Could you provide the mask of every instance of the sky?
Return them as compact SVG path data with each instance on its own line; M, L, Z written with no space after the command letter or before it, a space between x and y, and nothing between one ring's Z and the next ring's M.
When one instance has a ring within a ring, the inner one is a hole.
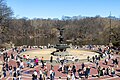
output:
M120 0L5 0L7 1L7 5L12 8L13 12L14 12L14 16L18 18L27 17L31 19L34 18L45 18L43 19L52 18L57 18L61 19L63 15L64 16L71 16L69 17L81 15L82 16L86 16L93 17L97 15L99 15L103 17L105 17L109 16L109 15L111 11L112 16L120 17Z

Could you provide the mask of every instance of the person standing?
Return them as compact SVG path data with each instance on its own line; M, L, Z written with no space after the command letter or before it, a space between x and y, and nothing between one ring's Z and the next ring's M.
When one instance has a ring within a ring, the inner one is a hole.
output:
M6 69L8 72L9 67L8 62L6 62Z
M12 75L12 66L10 64L9 69L9 73L11 77Z
M97 70L98 74L98 77L100 77L100 71L101 67L99 66Z
M37 80L37 71L35 70L33 74L33 80Z
M37 57L35 60L35 64L38 65L38 61L39 61Z
M20 65L20 69L23 69L24 68L24 64L22 60L21 59Z
M48 78L48 70L46 69L45 68L43 72L44 76L44 77Z
M50 57L50 61L52 64L53 60L53 56Z
M43 74L40 68L39 74L40 72L40 76L39 80L40 80L44 79L42 77L42 75Z
M92 58L94 64L95 59L94 55Z
M44 58L43 57L41 58L42 68L44 68Z
M17 80L21 80L21 70L19 70L21 69L17 70L17 77L18 75Z
M12 52L11 55L11 59L14 59L14 56Z
M81 65L82 67L82 71L84 69L85 65L83 62Z
M90 69L89 65L86 69L86 73L85 71L86 75L85 77L88 78L90 73Z
M72 70L75 77L76 77L76 68L75 68Z
M107 66L108 62L108 59L105 59L105 63Z
M111 75L114 76L115 75L115 71L114 68L111 68Z
M52 74L52 80L54 80L55 75L55 71L53 69Z
M54 68L52 64L51 66L51 70L55 69Z
M50 73L50 80L52 80L52 72L53 72L51 68Z
M110 67L107 67L106 71L106 75L110 75Z
M87 60L90 61L90 57L88 55Z
M6 76L6 70L4 66L3 68L3 74L5 78Z
M75 77L75 76L72 72L72 80L76 80Z
M118 64L119 62L117 58L115 60L116 66L118 69Z
M95 68L97 68L99 64L97 59L95 62Z
M13 73L13 80L16 80L17 74L15 70Z

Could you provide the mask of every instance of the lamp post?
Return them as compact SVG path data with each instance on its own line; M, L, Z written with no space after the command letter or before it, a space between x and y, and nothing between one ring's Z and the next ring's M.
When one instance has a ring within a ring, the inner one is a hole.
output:
M112 36L111 38L112 34L112 30L111 21L111 11L110 13L110 24L109 37L109 46L112 47L113 45L111 39L112 41Z
M110 13L110 26L109 35L110 33L109 38L109 43L111 43L111 11Z

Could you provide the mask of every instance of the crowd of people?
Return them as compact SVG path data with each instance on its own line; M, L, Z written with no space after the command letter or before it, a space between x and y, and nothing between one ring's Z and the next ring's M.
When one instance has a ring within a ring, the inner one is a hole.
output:
M18 57L19 56L13 53L16 52L19 54L21 52L22 52L23 49L19 50L17 48L13 48L11 54L8 54L8 52L3 53L3 63L2 68L3 76L6 77L9 72L9 75L13 77L13 80L18 80L16 79L20 80L21 78L21 72L24 67L24 65L23 61ZM17 66L14 65L14 66L8 62L10 62L10 60L15 60L17 64ZM19 60L18 61L18 59L19 59Z
M19 48L15 47L15 49L14 47L9 55L8 52L3 53L3 64L2 68L3 76L6 77L8 72L9 74L9 76L13 77L13 80L21 80L21 77L23 73L23 69L26 67L28 68L32 68L34 69L35 66L40 66L40 67L39 71L35 70L33 70L32 77L32 80L47 80L45 79L55 80L56 74L56 70L54 70L54 66L52 65L53 61L53 56L50 57L51 68L49 69L47 68L47 64L44 59L44 57L40 57L42 58L39 60L36 55L34 59L30 59L29 55L23 55L22 57L18 55L22 52L27 51L27 48L21 47L23 48ZM114 51L110 49L111 48L107 46L103 48L99 47L97 51L99 52L99 55L96 55L92 57L87 57L88 62L94 64L94 67L97 71L97 75L93 75L99 77L106 75L115 76L116 72L115 68L117 68L119 63L118 58L114 57L116 58L112 57L114 56ZM66 79L69 80L76 80L78 78L89 78L91 69L93 67L91 67L83 62L82 64L81 62L81 66L77 66L75 62L73 62L70 64L66 63L66 61L62 59L61 60L61 55L58 62L56 63L59 64L58 71L60 73L66 74ZM108 66L109 67L104 67L100 66L99 62L102 60L103 62L104 60L103 64ZM16 66L14 66L11 64L9 64L10 60L12 60L16 62ZM108 65L109 61L110 60L112 60L111 66ZM58 80L62 80L62 77L60 76L59 75ZM90 47L90 49L94 48L95 47ZM24 65L26 64L27 66Z

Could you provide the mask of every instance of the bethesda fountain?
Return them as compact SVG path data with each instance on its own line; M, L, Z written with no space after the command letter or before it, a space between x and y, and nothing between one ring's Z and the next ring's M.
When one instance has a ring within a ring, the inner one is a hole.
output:
M67 48L71 48L66 44L65 45L64 40L63 33L64 29L62 28L58 28L59 32L59 38L58 36L59 42L59 44L57 44L53 47L56 48L56 51L52 52L51 54L55 56L68 56L69 55L68 51L66 51Z

